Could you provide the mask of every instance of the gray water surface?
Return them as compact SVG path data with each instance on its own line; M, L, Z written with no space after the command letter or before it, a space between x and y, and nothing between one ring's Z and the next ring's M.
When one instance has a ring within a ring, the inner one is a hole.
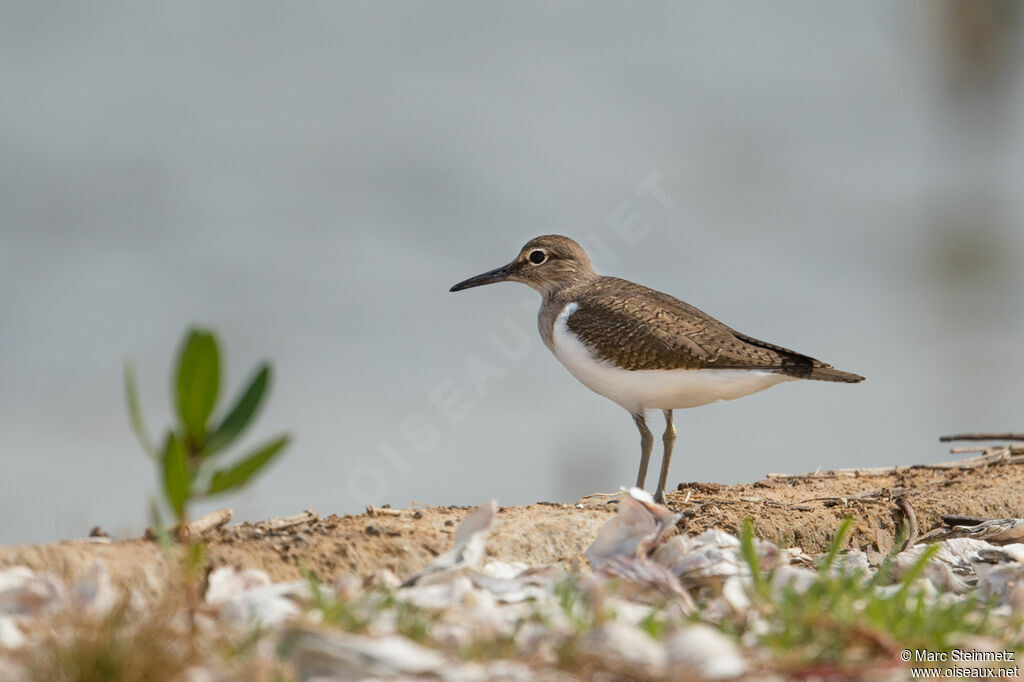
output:
M300 511L357 512L368 504L566 501L633 482L639 451L635 429L624 410L580 386L543 347L533 325L538 296L522 285L504 284L450 295L450 284L509 261L528 238L555 231L588 244L599 269L675 294L745 332L868 376L861 386L794 382L745 399L676 413L679 438L671 480L750 481L772 472L948 460L936 436L950 431L1022 428L1024 200L1024 125L1019 17L1015 12L990 27L1000 49L979 56L961 50L937 3L482 4L478 3L69 3L25 1L0 8L0 543L34 542L81 536L96 524L118 535L140 532L157 477L129 431L123 403L122 362L134 358L151 429L169 424L168 377L178 339L190 323L214 326L227 350L227 384L236 388L258 359L273 359L277 377L268 408L248 443L290 429L296 443L265 478L225 503L248 520ZM652 176L671 205L635 188Z

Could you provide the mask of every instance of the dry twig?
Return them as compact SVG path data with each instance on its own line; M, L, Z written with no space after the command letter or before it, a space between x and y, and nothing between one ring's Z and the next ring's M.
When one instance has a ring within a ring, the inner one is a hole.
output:
M185 536L194 538L202 536L227 524L233 518L233 510L226 508L222 508L208 514L194 521L187 523L184 530Z
M911 547L919 540L919 528L916 514L909 500L906 496L900 495L895 501L897 505L904 517L908 526L908 533L906 542L903 549Z
M1000 440L1024 441L1024 433L1000 432L989 433L981 432L964 433L945 435L939 438L940 442L967 441Z
M937 463L869 468L854 468L820 471L802 474L767 473L766 479L788 479L799 480L870 477L896 475L913 470L973 469L999 463L1024 463L1024 449L1011 446L998 446L1000 447L971 449L972 452L984 452L979 456Z
M264 521L258 524L258 528L271 531L277 531L292 527L303 523L315 521L319 518L315 510L311 509L307 509L297 514L282 517L278 517Z

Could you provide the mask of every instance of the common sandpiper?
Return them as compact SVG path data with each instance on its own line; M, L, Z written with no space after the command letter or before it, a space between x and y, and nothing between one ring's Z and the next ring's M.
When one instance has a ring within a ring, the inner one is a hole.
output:
M663 503L673 446L676 438L672 411L745 396L787 381L802 379L847 383L860 383L865 377L836 369L809 356L742 334L700 310L669 295L626 280L596 274L584 249L576 241L561 235L545 235L530 240L511 263L452 285L451 292L508 280L525 283L543 296L537 323L544 343L564 366L585 386L625 408L632 416L641 436L641 457L636 487L644 488L654 439L644 413L658 408L664 412L663 456L655 499Z

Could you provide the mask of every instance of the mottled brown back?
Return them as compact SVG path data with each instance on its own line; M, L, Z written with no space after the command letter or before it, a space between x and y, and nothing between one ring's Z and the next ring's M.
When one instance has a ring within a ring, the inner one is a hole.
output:
M853 383L863 381L861 376L841 371L808 356L739 333L700 310L667 294L615 277L598 277L582 287L567 293L579 308L567 319L568 329L601 358L631 370L670 369L701 369L705 368L774 370L797 378Z

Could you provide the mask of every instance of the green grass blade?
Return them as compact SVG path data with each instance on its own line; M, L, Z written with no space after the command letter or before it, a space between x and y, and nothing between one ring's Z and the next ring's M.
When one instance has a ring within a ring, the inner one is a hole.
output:
M150 521L150 526L153 532L154 536L162 551L166 559L171 560L174 555L173 548L174 544L170 534L163 520L158 503L152 496L148 496L147 500L149 509Z
M214 473L206 494L213 495L233 490L246 484L251 478L268 464L289 442L289 436L282 436L259 448L228 469L219 470Z
M209 436L204 449L207 457L221 450L237 438L251 422L264 398L271 379L271 369L268 363L262 363L243 393L213 433Z
M853 521L853 517L847 516L842 522L833 538L828 551L819 570L826 571L830 570L851 528Z
M896 597L901 597L907 594L913 584L923 572L928 562L940 551L940 546L936 544L932 544L926 548L918 559L908 571L904 574L900 580L900 587L895 596Z
M184 520L185 512L185 504L189 496L191 485L190 477L187 468L184 449L181 442L174 433L170 432L167 437L163 453L163 474L164 492L179 524Z
M176 401L179 417L189 437L196 443L202 442L206 434L206 425L215 405L219 389L220 374L218 345L213 334L203 330L191 329L187 335L180 353L176 378Z
M143 419L137 386L137 382L134 367L131 362L126 360L124 366L124 379L126 400L131 428L146 453L155 460L159 457L153 441L148 432Z
M875 586L887 584L892 571L896 565L896 558L901 551L908 549L907 544L909 537L909 528L907 523L901 522L897 527L894 539L892 546L874 574L868 581L868 585Z
M740 537L741 552L750 569L752 580L756 594L763 598L768 598L770 594L770 588L762 571L758 554L754 545L754 530L751 518L745 518Z

